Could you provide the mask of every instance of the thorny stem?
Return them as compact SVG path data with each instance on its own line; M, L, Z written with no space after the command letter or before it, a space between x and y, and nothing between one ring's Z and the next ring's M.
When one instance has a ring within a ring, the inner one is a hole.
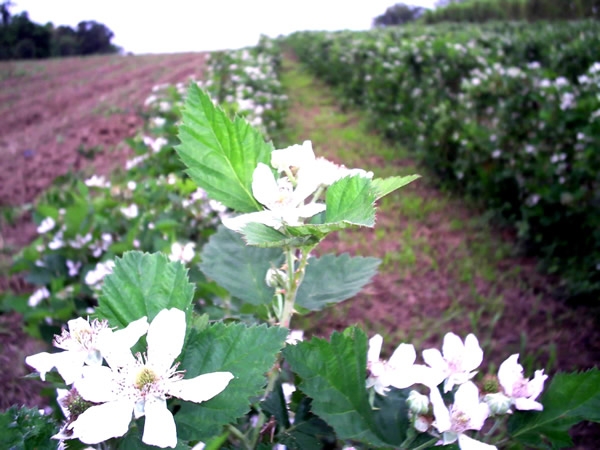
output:
M294 269L295 265L295 256L296 248L290 247L286 249L286 258L288 277L283 310L281 315L280 322L281 327L289 328L291 320L294 310L294 306L298 289L304 278L309 255L314 246L301 249L301 258L297 270Z

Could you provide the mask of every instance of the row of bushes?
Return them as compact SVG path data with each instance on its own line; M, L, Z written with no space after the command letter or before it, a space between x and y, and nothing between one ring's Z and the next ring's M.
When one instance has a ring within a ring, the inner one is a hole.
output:
M455 25L334 33L303 32L292 35L288 40L302 60L317 74L336 87L345 102L366 108L375 125L392 139L405 141L431 169L439 174L441 182L476 198L517 229L524 248L540 256L545 270L563 277L563 293L573 298L596 298L600 290L600 179L600 85L598 56L593 49L600 48L600 25L596 22L573 22L558 24L537 23L523 28L517 24Z
M478 23L499 20L524 21L555 20L579 20L595 18L600 18L600 2L596 0L468 0L459 2L453 2L444 7L426 11L422 18L425 23L432 24L443 22L467 22Z
M37 201L34 218L38 226L38 238L15 258L12 273L20 274L35 288L34 292L20 295L8 292L0 295L0 311L17 311L22 313L28 333L50 340L62 324L73 317L90 315L95 307L103 279L112 270L114 258L129 250L139 250L152 253L160 251L189 266L189 278L197 284L195 299L203 301L205 312L222 314L224 310L210 307L228 297L225 291L206 280L195 263L199 261L198 251L227 213L226 208L208 198L183 172L184 166L172 147L178 144L177 128L187 87L184 83L174 85L157 85L146 100L146 124L142 133L127 142L137 154L127 162L125 168L116 172L109 178L87 173L69 174L56 180L51 188ZM189 80L208 90L216 102L219 95L226 95L231 113L242 115L268 133L277 131L283 126L286 104L279 81L279 50L265 38L256 48L212 54L203 81Z

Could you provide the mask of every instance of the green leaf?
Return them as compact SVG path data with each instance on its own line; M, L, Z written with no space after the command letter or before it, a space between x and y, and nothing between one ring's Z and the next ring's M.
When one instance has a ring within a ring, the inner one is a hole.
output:
M306 271L305 277L297 293L296 303L300 306L312 311L320 310L329 304L341 302L354 296L366 285L377 272L378 267L381 261L377 258L367 257L352 257L346 253L339 256L329 254L317 259L310 259Z
M290 449L297 450L327 448L333 448L336 442L336 437L333 429L324 421L320 418L316 416L310 411L311 399L304 397L298 406L295 416L293 425L282 432L278 435L278 442Z
M243 238L248 245L256 246L265 248L298 247L302 247L317 243L314 238L310 235L294 237L295 236L289 236L277 230L260 223L248 223L241 231Z
M191 378L204 373L223 371L230 371L235 377L224 391L209 401L198 404L183 401L181 409L175 416L179 437L186 440L206 440L219 434L223 425L234 421L248 412L250 408L251 398L259 395L266 384L265 374L272 368L276 355L283 346L288 333L288 329L277 327L269 327L265 325L249 327L240 323L225 325L221 321L201 331L191 330L182 358L181 368L186 370L186 378Z
M273 388L266 399L262 401L260 405L261 409L265 414L267 418L274 417L278 425L285 428L290 427L289 417L281 381L278 377Z
M245 213L262 210L262 206L256 201L252 193L252 175L259 162L269 164L273 145L265 142L262 135L242 118L237 117L232 121L222 109L214 105L210 97L195 84L191 84L183 111L183 123L179 129L180 146L174 147L187 168L187 172L200 188L204 189L210 197L237 211Z
M540 401L544 405L544 410L540 412L533 411L529 412L519 411L515 412L508 422L510 435L516 440L531 448L546 448L545 442L551 442L553 448L562 448L572 446L572 441L567 431L574 425L584 420L600 422L600 370L595 368L582 373L560 373L554 376L551 383L545 390Z
M111 326L124 327L133 321L145 316L151 321L162 309L177 308L187 312L193 299L194 286L188 282L187 270L180 262L170 262L166 255L159 253L150 254L137 251L125 252L122 258L116 258L113 273L105 278L99 302L96 312L99 317L108 319Z
M5 411L0 413L0 428L2 431L0 434L0 448L11 449L34 449L45 450L56 449L57 443L50 438L59 431L58 426L52 417L44 414L40 413L38 408L33 408L12 406Z
M372 180L372 186L375 192L376 198L377 200L402 187L406 185L419 178L421 176L416 174L415 175L401 176L389 177L384 179L378 178Z
M357 225L373 227L375 222L375 209L374 204L376 197L370 179L358 175L351 177L345 177L331 185L327 190L326 199L326 210L325 223L348 222Z
M352 327L342 333L334 332L331 336L330 342L317 338L286 347L283 351L284 356L294 372L298 374L302 380L297 387L312 399L312 411L332 426L340 439L351 439L377 446L398 445L404 440L393 433L389 437L383 428L385 422L375 416L381 413L371 407L365 385L366 371L367 336L359 329Z
M202 263L200 265L201 270L207 277L211 278L232 295L252 304L268 304L273 300L274 289L266 285L265 278L268 269L272 266L278 267L283 262L283 254L281 250L276 248L259 248L246 245L239 234L221 226L204 247L201 254Z

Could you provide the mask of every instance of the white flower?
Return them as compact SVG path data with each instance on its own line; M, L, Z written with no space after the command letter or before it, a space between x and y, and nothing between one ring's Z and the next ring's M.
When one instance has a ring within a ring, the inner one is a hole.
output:
M176 309L160 311L150 325L147 336L148 349L147 356L137 354L135 358L130 353L127 363L121 367L109 366L85 366L82 378L75 385L80 395L88 401L101 404L92 406L80 415L72 424L73 438L77 438L87 444L95 444L126 433L132 418L146 417L142 440L146 444L162 447L176 447L177 437L174 419L166 404L166 400L172 396L188 401L199 403L210 399L223 391L234 376L229 372L217 372L203 374L191 379L183 379L183 373L177 370L177 364L172 364L181 352L186 332L186 320L184 311Z
M430 395L435 420L433 424L442 435L442 443L446 445L457 441L461 450L486 450L496 449L496 447L478 441L471 438L463 433L468 430L480 430L489 415L489 410L487 404L479 402L479 392L475 384L471 382L466 382L459 387L454 396L454 402L448 409L438 389L432 389Z
M66 260L66 265L68 269L68 272L69 276L73 277L77 276L82 265L82 261L76 261Z
M182 245L178 242L174 242L171 247L171 253L168 258L172 261L179 261L183 263L188 263L194 258L195 254L194 247L195 249L195 244L191 242L186 243L188 244Z
M37 228L37 230L38 234L42 234L46 233L54 228L56 224L55 220L51 217L48 217L43 220Z
M86 274L85 279L86 284L92 287L96 286L103 280L106 275L111 274L115 264L112 260L104 262L100 262L96 265L95 269L91 270Z
M426 363L435 371L440 374L440 382L445 378L444 388L444 392L450 392L454 385L463 384L472 378L476 373L475 369L480 365L483 359L483 352L479 345L477 338L473 334L469 334L466 338L464 344L456 334L452 333L447 333L444 338L442 350L443 354L437 349L428 349L423 351L423 357Z
M126 218L131 219L135 218L138 216L139 212L138 208L136 204L131 204L130 206L123 208L120 209L121 212Z
M388 361L381 360L380 355L383 342L382 336L378 334L369 339L369 347L367 355L367 369L368 375L366 383L367 390L372 387L379 395L386 395L390 385L402 390L416 383L420 383L431 386L433 373L430 368L420 365L414 364L416 357L416 352L412 344L400 344L393 353Z
M112 186L111 185L111 183L107 181L105 177L103 176L93 175L93 176L85 180L85 182L86 186L91 187L98 187L103 188Z
M499 382L503 389L506 396L510 398L516 409L523 410L534 410L539 411L543 410L543 405L535 400L543 391L544 383L548 376L544 374L543 370L536 370L533 380L528 380L523 377L523 367L518 362L519 354L514 354L505 360L499 367L498 376Z
M286 177L276 180L269 166L259 163L253 174L252 188L254 197L268 209L263 211L240 215L232 218L223 218L223 225L235 231L239 231L249 223L261 223L271 227L278 228L285 224L294 226L301 224L300 219L311 217L325 210L325 205L317 203L304 204L305 199L316 191L319 184L315 180L308 177L298 177L298 183L295 188Z
M50 297L50 293L46 287L43 287L38 289L29 297L28 301L28 305L31 307L36 307L43 300Z
M299 168L310 165L315 162L315 155L313 150L311 141L307 140L300 145L296 144L286 148L285 149L275 150L271 153L271 165L280 172L289 171L292 167Z
M114 364L119 364L124 359L123 352L128 351L147 330L148 324L145 318L131 323L127 328L113 332L108 326L108 322L95 320L91 322L82 318L78 318L68 321L68 331L64 328L61 335L55 335L53 345L66 351L55 353L44 352L29 356L25 359L26 363L38 371L42 380L45 380L46 373L55 367L66 383L71 385L80 375L84 364L93 365L101 365L103 357Z

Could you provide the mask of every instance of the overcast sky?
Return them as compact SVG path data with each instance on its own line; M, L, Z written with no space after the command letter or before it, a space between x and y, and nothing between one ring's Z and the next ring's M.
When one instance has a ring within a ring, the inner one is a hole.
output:
M271 36L286 35L298 30L354 30L369 29L373 18L385 12L388 7L399 2L394 0L192 0L168 0L159 2L154 0L13 0L12 14L27 11L31 20L41 24L53 22L55 26L62 25L76 26L80 21L93 20L105 24L115 34L112 43L134 53L156 53L216 50L238 48L257 44L260 34ZM431 8L436 0L412 0L407 3Z

